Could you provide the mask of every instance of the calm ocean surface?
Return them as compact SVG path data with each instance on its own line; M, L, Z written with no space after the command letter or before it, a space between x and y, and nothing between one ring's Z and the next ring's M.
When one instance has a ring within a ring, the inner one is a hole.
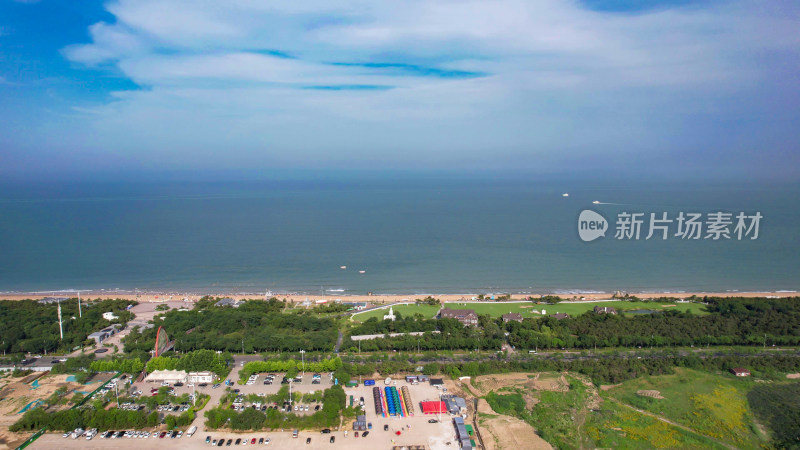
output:
M195 292L279 292L384 293L446 293L647 290L659 291L799 290L800 282L800 185L706 184L563 180L539 181L426 177L359 180L213 183L175 182L0 184L0 291L35 291L69 289L122 289L181 290ZM762 212L759 240L683 241L672 236L667 240L644 240L620 241L613 239L615 214L623 210L634 212L713 212ZM603 214L612 223L607 237L588 244L577 239L577 215L587 206ZM591 205L593 200L625 205Z

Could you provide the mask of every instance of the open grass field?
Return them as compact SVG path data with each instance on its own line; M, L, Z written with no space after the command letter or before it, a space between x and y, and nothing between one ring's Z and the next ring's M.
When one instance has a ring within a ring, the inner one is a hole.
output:
M674 375L648 376L627 381L609 390L605 394L635 408L647 411L689 428L705 436L743 448L756 448L766 443L767 436L755 426L754 418L748 403L747 394L754 386L755 382L749 379L736 378L732 376L718 375L686 369L677 369ZM651 395L656 390L661 398L655 398Z
M440 308L439 306L421 304L415 305L403 305L393 306L392 308L395 313L399 313L405 316L409 316L418 313L427 318L432 318L436 315ZM353 320L361 322L365 321L373 317L380 319L385 315L388 314L389 308L384 308L361 313L357 313L352 316Z
M589 414L585 426L585 435L587 447L598 448L624 448L641 449L664 448L699 449L725 449L726 447L702 436L690 432L657 419L629 409L610 401L605 401L601 410Z
M690 311L694 314L707 314L705 306L699 303L667 303L618 301L608 302L592 302L588 301L579 303L561 303L554 305L538 305L530 303L446 303L445 307L453 309L473 309L479 314L488 314L495 318L508 313L519 313L526 317L541 317L541 315L533 312L544 309L548 315L560 312L575 316L590 311L596 306L607 306L626 311L635 310L667 310Z
M521 373L483 376L473 381L473 386L496 413L519 418L533 427L539 435L555 448L629 448L640 449L663 448L719 449L730 448L761 448L770 447L766 433L759 430L749 409L747 394L756 383L751 380L744 380L726 376L684 369L673 375L640 378L625 382L607 391L599 391L584 377L574 374L542 373L533 375ZM560 378L565 389L547 389L547 380ZM543 385L532 384L534 379Z

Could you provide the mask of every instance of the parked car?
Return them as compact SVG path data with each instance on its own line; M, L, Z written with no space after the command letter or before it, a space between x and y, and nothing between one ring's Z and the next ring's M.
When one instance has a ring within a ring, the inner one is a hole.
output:
M309 436L306 440L306 444L310 444L311 443L311 439Z
M364 431L362 435L362 437L367 437L367 436L369 433L369 431Z
M333 443L335 442L335 436L331 436L330 439L331 440L328 442Z

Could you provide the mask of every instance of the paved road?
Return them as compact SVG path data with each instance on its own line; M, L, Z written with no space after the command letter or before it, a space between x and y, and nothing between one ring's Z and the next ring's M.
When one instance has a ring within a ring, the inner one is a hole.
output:
M334 353L339 353L339 350L343 340L343 334L340 329L340 331L338 333L338 338L334 349Z

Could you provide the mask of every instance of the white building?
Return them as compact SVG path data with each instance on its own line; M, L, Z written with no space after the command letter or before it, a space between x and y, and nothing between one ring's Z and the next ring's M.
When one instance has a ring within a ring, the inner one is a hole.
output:
M104 312L102 315L103 318L110 321L118 319L118 317L112 312Z
M393 314L393 310L391 306L390 307L389 312L388 314L383 316L383 320L389 320L394 321L395 319L395 315Z
M209 383L213 382L213 376L214 376L212 372L205 371L203 372L189 372L188 377L188 381L191 383Z
M146 377L144 381L149 382L165 382L170 383L181 382L185 383L187 379L187 374L185 371L171 370L156 370L151 373Z

